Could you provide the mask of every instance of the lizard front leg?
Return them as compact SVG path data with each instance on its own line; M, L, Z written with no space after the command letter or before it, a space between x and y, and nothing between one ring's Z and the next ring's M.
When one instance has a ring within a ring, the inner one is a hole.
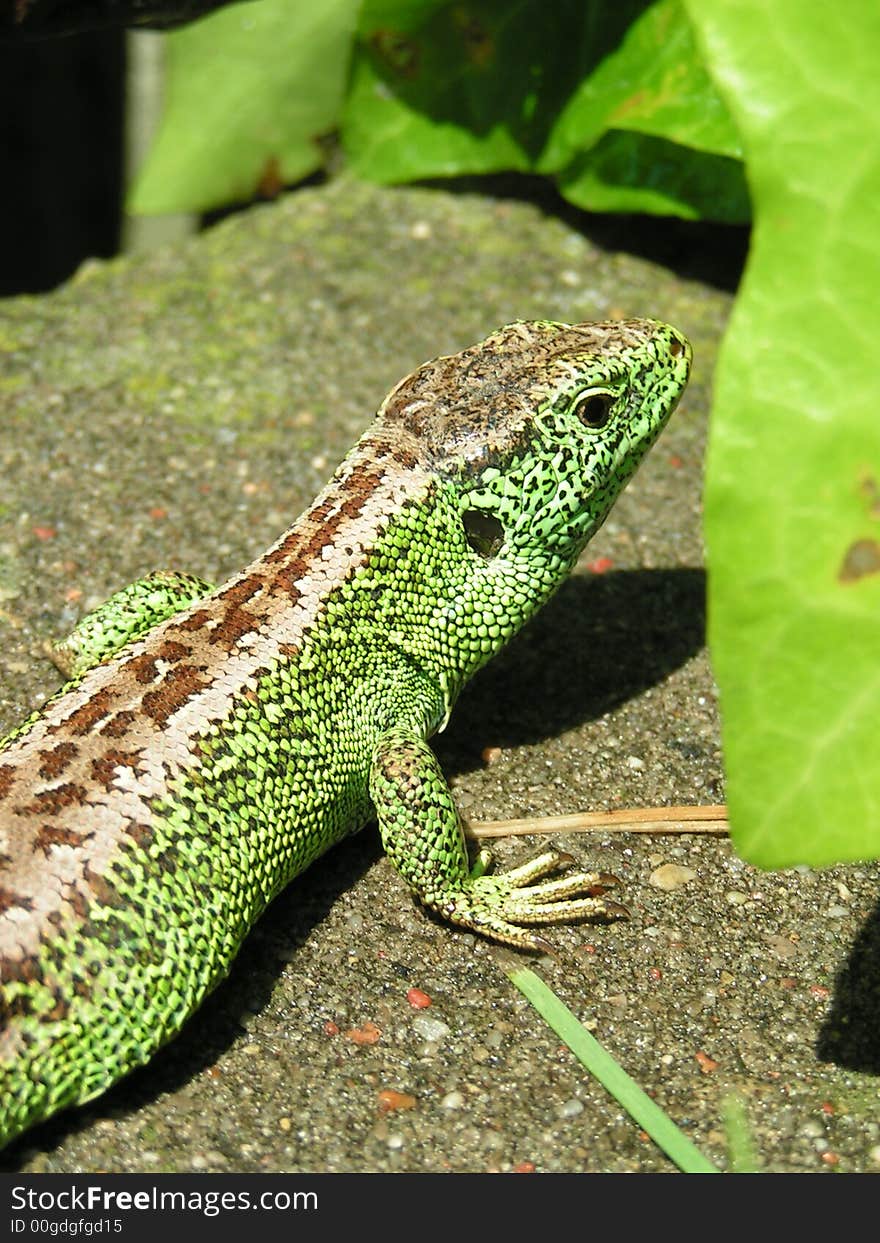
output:
M430 746L415 732L401 725L383 735L374 749L370 780L370 794L376 810L385 851L392 864L422 903L448 920L500 942L531 949L547 949L547 943L530 927L594 917L616 918L627 915L625 908L604 898L602 891L616 879L604 873L569 872L555 881L542 879L573 862L569 856L552 850L519 867L492 875L484 875L492 857L484 850L470 869L461 823L451 793Z
M65 640L45 645L44 652L68 679L77 678L103 661L114 656L127 644L142 638L158 624L202 599L214 589L210 584L194 576L172 571L156 571L116 592L96 608L84 616Z

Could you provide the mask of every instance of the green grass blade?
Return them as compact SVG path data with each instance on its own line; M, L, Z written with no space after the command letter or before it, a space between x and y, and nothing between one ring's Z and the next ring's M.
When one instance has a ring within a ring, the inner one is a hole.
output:
M760 1172L761 1162L748 1117L745 1103L740 1095L733 1093L725 1098L722 1104L722 1113L727 1142L729 1168L731 1173L751 1173Z
M629 1076L546 984L528 968L506 969L509 978L580 1061L603 1085L637 1123L682 1171L690 1173L719 1173L718 1167L708 1160L672 1121Z

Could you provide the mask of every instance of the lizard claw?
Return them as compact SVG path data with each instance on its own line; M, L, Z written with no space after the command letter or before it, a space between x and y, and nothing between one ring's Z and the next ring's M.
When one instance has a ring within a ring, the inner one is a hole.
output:
M471 875L460 889L443 896L447 899L435 906L450 920L497 941L543 952L552 952L549 944L531 929L536 925L570 922L587 918L612 919L629 918L629 910L621 904L604 898L605 890L620 883L619 877L607 872L568 872L545 879L577 862L569 853L550 850L526 863L493 875Z

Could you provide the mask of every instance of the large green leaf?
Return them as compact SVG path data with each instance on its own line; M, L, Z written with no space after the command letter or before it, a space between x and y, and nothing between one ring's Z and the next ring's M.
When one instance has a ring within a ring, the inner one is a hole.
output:
M451 5L441 0L367 0L363 9L343 127L344 146L356 173L386 183L423 177L533 169L557 174L561 191L575 203L597 210L645 211L730 220L749 219L749 204L741 167L738 135L700 60L686 13L678 0L645 1L561 0L550 7L542 0L489 0Z
M451 5L445 0L365 0L359 25L359 37L343 125L343 142L355 171L373 180L389 182L431 176L532 168L543 149L552 124L581 79L624 34L628 21L644 7L645 0L624 0L612 6L600 0L559 0L551 6L540 0L485 0Z
M650 135L694 149L738 159L742 156L741 142L726 107L705 68L694 38L693 27L680 0L657 0L634 19L621 40L580 83L555 121L539 166L546 171L558 170L572 157L591 147L608 130L627 130Z
M718 366L706 492L706 528L710 574L710 641L721 697L730 815L735 844L744 857L762 866L826 863L880 855L880 405L877 352L880 336L880 9L874 0L857 0L812 11L797 0L686 0L712 73L743 137L757 222L747 271Z
M338 123L359 0L251 0L244 4L231 6L167 36L166 104L160 132L132 191L129 210L143 214L185 210L198 211L252 197L262 184L279 184L304 177L322 165L319 140Z
M580 83L554 123L538 166L543 171L556 172L561 191L570 201L589 210L647 212L740 223L750 219L750 205L744 177L740 139L727 110L704 67L688 16L679 0L657 0L632 22L622 39Z

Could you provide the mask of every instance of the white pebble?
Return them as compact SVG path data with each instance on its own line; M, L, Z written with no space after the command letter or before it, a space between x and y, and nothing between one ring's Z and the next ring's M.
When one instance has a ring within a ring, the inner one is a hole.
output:
M437 1042L447 1037L452 1033L448 1025L439 1019L425 1014L415 1015L412 1021L414 1030L423 1040Z

